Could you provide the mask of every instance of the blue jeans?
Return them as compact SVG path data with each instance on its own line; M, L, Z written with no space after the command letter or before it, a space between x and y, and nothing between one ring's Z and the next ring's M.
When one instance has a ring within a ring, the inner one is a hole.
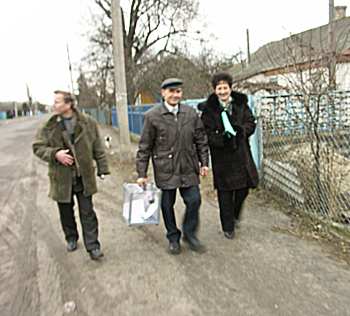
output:
M182 229L185 236L191 237L195 237L199 222L199 210L201 203L201 197L198 185L185 188L179 188L180 193L186 207L184 216L183 221ZM174 206L176 199L176 193L177 189L173 189L171 190L162 190L161 206L163 218L167 232L167 237L169 241L179 241L181 237L181 231L177 228L175 215L174 210Z

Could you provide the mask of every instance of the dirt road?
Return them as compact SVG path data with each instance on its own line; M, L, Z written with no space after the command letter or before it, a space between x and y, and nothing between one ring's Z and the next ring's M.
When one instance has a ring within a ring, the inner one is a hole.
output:
M350 270L348 265L334 259L316 243L278 232L273 227L288 227L290 219L253 194L249 196L240 230L233 241L224 239L220 231L217 204L203 195L200 237L209 250L201 255L192 252L184 246L180 256L171 256L165 252L167 246L163 225L128 228L121 215L122 195L122 183L132 178L133 166L118 163L116 156L109 154L113 171L112 175L99 183L100 192L94 198L100 224L100 238L106 258L100 263L90 260L80 240L77 252L67 253L59 222L56 206L47 196L48 184L46 165L31 155L31 142L40 120L35 118L0 125L1 171L0 204L0 316L45 316L64 315L64 303L74 301L77 309L68 315L108 316L113 315L269 315L350 315L349 299L350 295ZM177 205L179 223L181 220L183 205L179 198ZM117 137L113 135L113 151L117 147L115 141Z

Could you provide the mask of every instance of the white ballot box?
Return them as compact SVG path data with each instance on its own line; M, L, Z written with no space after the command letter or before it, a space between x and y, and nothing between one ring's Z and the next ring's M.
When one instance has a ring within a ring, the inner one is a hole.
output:
M128 224L129 225L157 224L159 224L160 216L161 191L152 183L147 184L146 188L142 188L135 183L123 183L123 192L124 196L123 205L123 216Z

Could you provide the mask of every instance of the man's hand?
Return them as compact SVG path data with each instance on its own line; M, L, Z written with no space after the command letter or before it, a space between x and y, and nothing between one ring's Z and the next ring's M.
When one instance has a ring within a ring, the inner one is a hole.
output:
M200 175L203 176L207 176L209 172L209 168L206 166L204 166L200 168Z
M60 150L56 152L55 156L56 160L60 162L62 164L66 166L71 166L74 162L74 158L70 155L68 154L69 150L67 149L63 150Z
M147 178L138 178L137 181L136 181L139 186L143 188L146 186L147 182Z

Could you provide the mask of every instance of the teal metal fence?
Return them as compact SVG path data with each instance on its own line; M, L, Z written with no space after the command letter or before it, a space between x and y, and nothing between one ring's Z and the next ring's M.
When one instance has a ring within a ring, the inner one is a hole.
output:
M261 165L262 185L274 194L282 196L284 200L315 216L324 218L338 224L350 224L350 91L338 91L323 95L308 95L304 96L299 94L281 95L269 95L254 100L254 105L258 114L260 127L257 131L263 133L260 137L261 143Z
M0 120L4 120L7 119L7 113L5 112L0 112Z
M147 104L149 105L135 106L128 106L128 115L129 131L137 135L140 135L142 131L144 118L144 113L157 104ZM118 115L115 107L110 110L104 110L92 108L83 109L83 112L87 113L94 117L100 124L108 124L110 118L111 125L117 128L119 127L118 120ZM258 120L256 132L250 138L250 144L253 156L256 165L259 170L261 166L262 154L262 134L260 129L261 125ZM206 99L190 99L188 100L184 100L182 103L192 107L197 110L197 105ZM254 98L251 96L249 96L249 105L252 110L254 114L256 114L256 110Z

